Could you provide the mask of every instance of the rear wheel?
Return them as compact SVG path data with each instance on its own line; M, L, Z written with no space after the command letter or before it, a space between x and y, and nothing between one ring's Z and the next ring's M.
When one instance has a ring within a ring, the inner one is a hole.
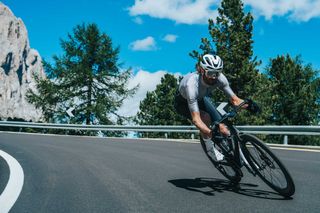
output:
M243 152L248 161L250 165L264 182L269 186L280 194L286 197L289 197L293 195L295 191L294 183L292 178L288 171L283 164L263 142L259 139L251 135L245 134L241 136L243 147Z
M233 183L236 184L240 182L242 176L242 172L241 171L235 163L230 160L226 160L226 159L219 161L218 161L216 157L212 156L209 155L204 141L203 140L201 136L200 138L200 142L203 149L206 155L209 159L222 175L223 175ZM217 150L218 151L222 153L221 148L215 144L214 145Z

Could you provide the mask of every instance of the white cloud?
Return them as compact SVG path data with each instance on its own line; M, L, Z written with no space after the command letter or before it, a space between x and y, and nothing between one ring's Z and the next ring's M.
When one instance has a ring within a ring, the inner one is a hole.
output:
M264 16L267 20L271 20L275 16L286 16L288 15L291 20L298 21L307 21L313 18L320 16L320 0L258 0L260 1L254 0L244 0L244 3L252 8L253 12L256 16Z
M147 91L153 91L157 88L156 87L160 82L161 78L168 72L163 70L158 71L153 73L143 70L139 70L129 81L128 86L128 88L132 88L137 85L139 84L140 86L138 90L134 96L125 100L122 106L118 111L119 114L125 116L134 116L138 112L140 103L146 96ZM176 73L173 75L178 76L182 74Z
M154 18L167 19L175 21L176 23L191 24L206 24L209 18L214 19L218 16L217 7L220 7L221 0L135 0L135 4L128 9L131 16L147 15ZM310 19L320 17L320 0L244 0L245 6L249 6L256 17L262 16L269 20L276 16L284 16L294 21L309 21Z
M162 39L165 41L172 43L176 42L176 39L179 37L177 35L169 34L168 34Z
M156 50L157 48L156 43L154 38L150 36L149 36L144 39L140 40L137 40L133 42L129 45L130 49L132 49L134 51L149 51Z
M141 70L139 70L135 76L129 80L128 88L131 88L139 84L140 86L137 92L133 97L128 99L124 101L123 106L119 109L118 113L121 115L127 116L131 116L136 115L139 109L140 100L141 101L145 98L147 91L151 91L155 90L157 84L159 84L161 79L167 71L158 71L154 73L151 73L147 71Z
M167 19L173 20L177 23L192 24L206 24L209 18L215 19L217 15L217 10L213 10L211 7L216 5L221 1L217 0L135 0L135 4L129 8L129 12L131 16L146 15L156 18Z

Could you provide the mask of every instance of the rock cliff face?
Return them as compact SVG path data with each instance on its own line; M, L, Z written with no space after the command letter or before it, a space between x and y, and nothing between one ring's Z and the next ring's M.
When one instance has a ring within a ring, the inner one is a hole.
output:
M33 75L34 73L38 74L41 78L45 78L45 76L40 55L36 50L30 48L27 30L23 22L20 18L16 18L9 8L0 2L0 119L15 118L20 118L26 120L39 121L42 115L41 111L36 109L33 105L27 102L25 95L29 88L35 91L35 81Z

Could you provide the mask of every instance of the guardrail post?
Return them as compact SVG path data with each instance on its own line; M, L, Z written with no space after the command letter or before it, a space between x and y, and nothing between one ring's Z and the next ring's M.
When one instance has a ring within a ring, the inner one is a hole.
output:
M288 145L288 135L285 135L284 138L283 143L284 145Z

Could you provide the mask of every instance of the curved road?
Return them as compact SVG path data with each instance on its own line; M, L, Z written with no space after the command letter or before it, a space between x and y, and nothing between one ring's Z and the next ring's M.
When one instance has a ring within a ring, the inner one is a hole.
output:
M20 163L24 173L24 183L21 193L10 212L136 212L299 212L320 212L319 194L320 190L320 152L274 150L285 164L293 176L296 186L296 193L290 200L286 200L275 193L256 177L246 173L242 181L239 189L233 189L228 182L217 172L206 158L199 144L158 141L80 137L0 133L0 149L13 157ZM9 179L10 167L0 155L0 195Z

